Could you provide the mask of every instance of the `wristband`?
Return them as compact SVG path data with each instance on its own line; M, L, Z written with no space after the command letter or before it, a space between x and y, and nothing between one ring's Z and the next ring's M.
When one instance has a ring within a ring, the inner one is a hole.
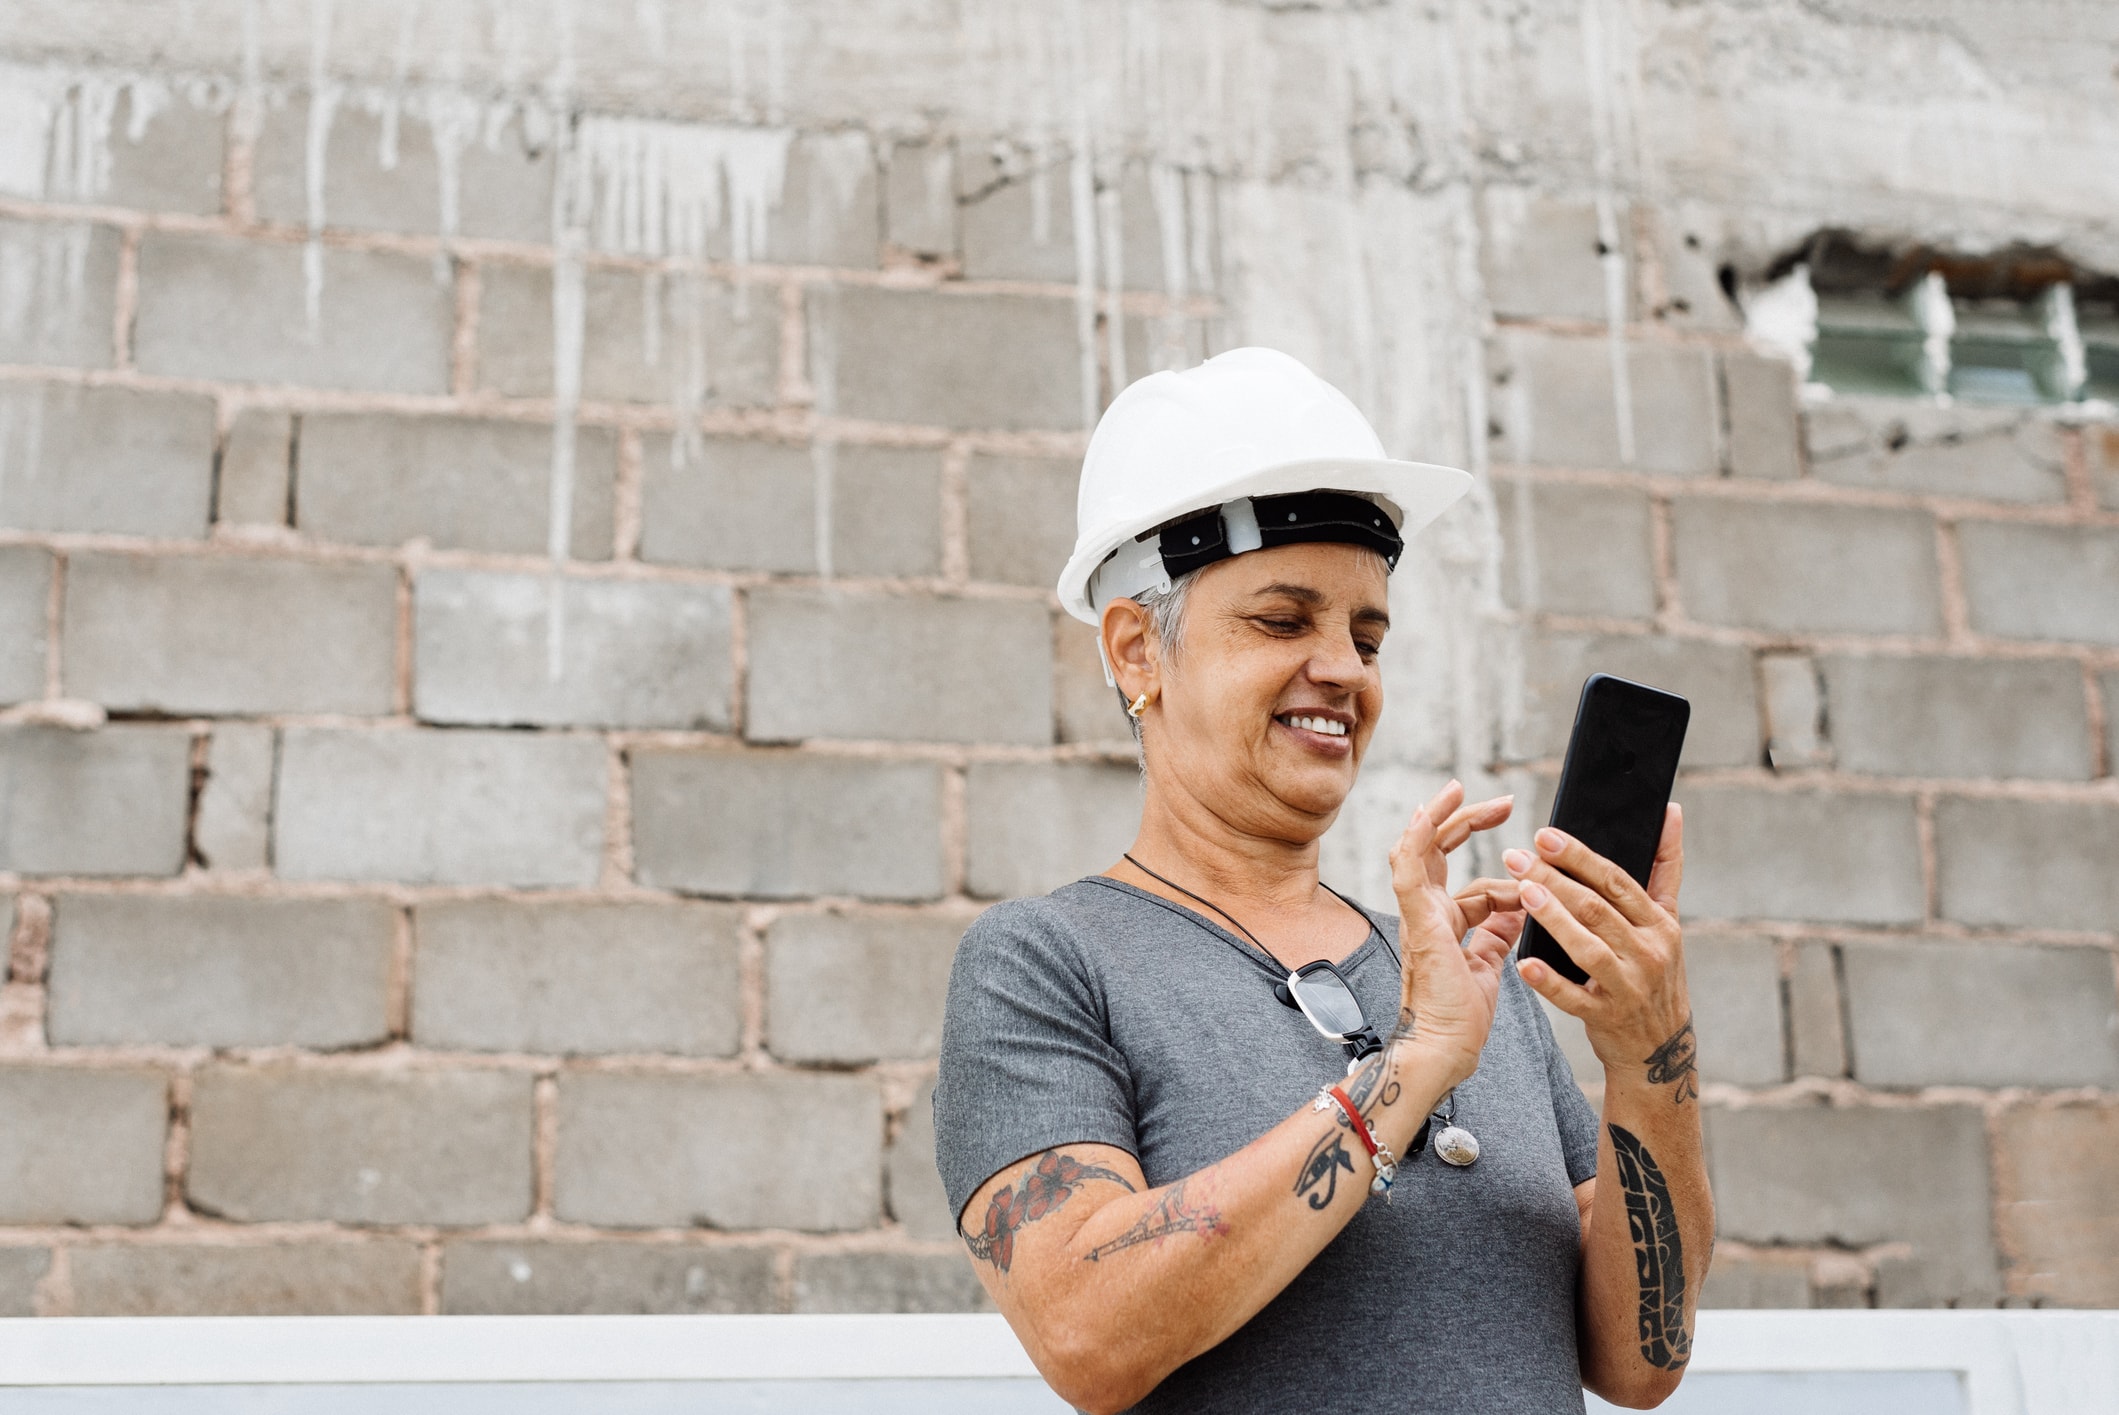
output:
M1336 1105L1374 1164L1375 1174L1370 1186L1371 1193L1382 1193L1388 1205L1398 1163L1389 1148L1376 1139L1354 1104L1339 1085L1333 1084L1320 1091L1314 1108L1322 1112L1328 1103Z

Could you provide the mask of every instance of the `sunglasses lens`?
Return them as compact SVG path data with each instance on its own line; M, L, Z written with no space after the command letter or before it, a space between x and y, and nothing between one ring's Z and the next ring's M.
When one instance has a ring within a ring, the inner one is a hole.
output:
M1359 1030L1366 1023L1361 1008L1341 977L1334 972L1320 970L1295 978L1290 984L1291 989L1314 1024L1334 1035L1343 1037Z

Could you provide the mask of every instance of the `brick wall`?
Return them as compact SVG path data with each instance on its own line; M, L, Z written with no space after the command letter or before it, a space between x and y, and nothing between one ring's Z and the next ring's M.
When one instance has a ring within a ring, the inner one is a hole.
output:
M1693 974L1723 1236L1709 1300L1738 1304L2119 1303L2119 1237L2105 1179L2119 1164L2119 786L2119 512L2112 433L2086 416L1799 398L1789 368L1751 352L1714 280L1826 206L1706 207L1554 139L1516 158L1437 108L1423 70L1369 72L1382 41L1493 81L1501 21L1200 6L1226 51L1165 31L1173 85L1209 51L1256 78L1218 146L1178 123L1136 143L1147 88L1113 78L1077 164L1037 64L1087 73L1028 7L997 5L938 49L875 64L897 8L849 8L782 58L738 36L651 102L625 76L709 44L651 5L548 53L542 19L454 35L455 88L422 71L423 47L296 2L226 8L157 38L109 7L67 17L33 2L0 25L0 99L18 119L0 148L0 853L10 949L0 1003L0 1312L919 1310L979 1303L933 1174L926 1094L953 940L982 904L1100 869L1131 836L1132 752L1087 634L1052 599L1087 420L1124 378L1250 339L1288 346L1360 397L1398 452L1473 465L1482 489L1397 577L1390 719L1328 855L1332 877L1379 899L1380 850L1442 773L1517 786L1540 819L1580 677L1599 668L1670 685L1696 704L1685 772ZM1520 45L1580 65L1573 15L1522 23ZM969 82L957 44L1013 55L1015 84ZM2013 208L1959 194L1956 220L2001 229ZM784 1164L786 1116L823 1147ZM1120 48L1118 15L1093 6L1094 44ZM1496 132L1528 119L1475 92ZM477 8L430 4L401 33Z

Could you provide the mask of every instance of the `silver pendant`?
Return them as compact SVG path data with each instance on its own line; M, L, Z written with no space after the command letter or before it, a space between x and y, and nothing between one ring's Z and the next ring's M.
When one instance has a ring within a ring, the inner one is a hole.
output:
M1451 1165L1460 1167L1470 1166L1478 1159L1480 1152L1479 1142L1469 1131L1452 1124L1445 1127L1433 1140L1434 1149L1439 1158Z

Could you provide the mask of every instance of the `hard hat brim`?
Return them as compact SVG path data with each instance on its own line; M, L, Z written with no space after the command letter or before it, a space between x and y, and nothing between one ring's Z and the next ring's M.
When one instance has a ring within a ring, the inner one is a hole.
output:
M1465 471L1444 466L1389 459L1332 458L1284 463L1252 471L1202 496L1196 492L1164 506L1145 508L1133 523L1112 528L1096 540L1078 545L1062 572L1056 589L1067 613L1091 626L1099 623L1098 610L1088 602L1088 587L1092 575L1114 550L1143 533L1178 517L1240 498L1330 489L1373 494L1383 501L1397 523L1400 536L1408 541L1469 491L1474 481Z

